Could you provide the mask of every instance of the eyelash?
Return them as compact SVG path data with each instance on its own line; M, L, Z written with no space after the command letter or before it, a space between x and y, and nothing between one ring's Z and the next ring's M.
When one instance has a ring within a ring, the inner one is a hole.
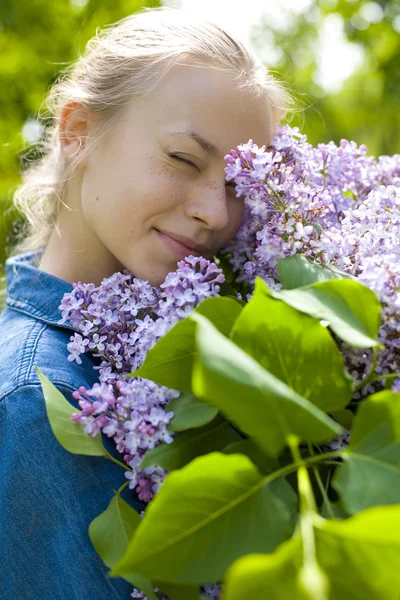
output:
M185 163L195 168L196 170L200 171L200 170L197 165L193 162L187 159L177 155L169 153L169 156ZM233 182L227 182L225 187L230 187L235 190L235 183Z
M174 154L169 154L169 156L185 163L193 167L197 170L199 171L199 169L197 165L193 162L185 158L178 156Z

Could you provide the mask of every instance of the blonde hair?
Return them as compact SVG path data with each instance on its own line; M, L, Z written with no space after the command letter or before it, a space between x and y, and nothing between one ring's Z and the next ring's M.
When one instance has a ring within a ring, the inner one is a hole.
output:
M274 79L271 74L258 58L238 40L212 22L195 19L181 9L164 8L144 9L127 17L116 23L97 30L96 35L88 42L84 53L69 67L62 72L51 88L43 105L50 113L52 125L47 128L43 140L37 143L36 152L40 157L27 167L22 176L24 181L15 192L13 199L14 206L25 218L24 226L9 254L13 255L45 247L56 224L59 211L62 204L66 185L77 165L66 160L61 150L59 126L59 119L62 108L67 102L76 102L94 112L99 119L100 126L98 131L105 131L119 115L122 109L151 91L168 71L176 64L192 64L205 65L231 72L236 79L241 89L266 97L270 105L273 124L278 124L294 105L294 100L283 84ZM83 152L89 151L91 143L90 139Z

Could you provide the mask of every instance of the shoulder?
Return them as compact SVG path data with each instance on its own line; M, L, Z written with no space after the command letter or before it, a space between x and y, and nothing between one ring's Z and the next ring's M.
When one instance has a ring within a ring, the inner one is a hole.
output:
M56 327L30 316L6 309L0 319L0 336L2 340L0 347L0 401L5 397L21 388L40 385L36 372L36 365L57 387L72 391L80 386L91 387L98 379L98 371L93 368L100 361L90 353L83 355L81 365L68 361L69 352L67 347L73 331L60 327Z

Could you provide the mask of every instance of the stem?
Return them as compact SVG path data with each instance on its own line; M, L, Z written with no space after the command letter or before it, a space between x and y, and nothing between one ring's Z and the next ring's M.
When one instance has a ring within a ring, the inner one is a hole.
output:
M129 484L129 480L127 481L123 484L120 487L116 492L114 489L115 494L118 496L120 496L121 493L125 487Z
M299 572L298 579L301 588L311 600L328 600L329 583L326 575L319 566L316 554L316 548L314 526L317 510L313 490L305 462L299 451L297 438L291 437L288 441L293 457L298 467L298 486L300 501L300 519L299 524L303 548L303 564Z
M305 458L301 458L305 467L309 468L308 467L315 464L321 463L331 458L342 457L344 453L343 449L338 451L332 451L328 453L317 455L311 457ZM281 468L274 472L267 475L263 481L262 479L262 485L264 485L298 470L298 463L292 463Z
M376 376L370 380L372 381L370 382L376 382L381 380L394 379L400 377L400 373L394 373L392 374L388 374Z
M316 513L316 504L311 484L306 467L305 460L302 456L299 450L299 442L298 438L294 436L290 436L288 440L288 444L292 454L295 463L298 468L299 480L298 478L300 500L301 502L301 514L311 512Z
M105 457L113 462L119 466L123 468L128 471L131 471L132 469L123 463L114 458L112 455L107 452L106 453Z
M341 457L345 454L343 450L329 452L324 454L315 455L303 459L297 447L296 461L293 463L268 474L260 483L260 487L261 487L289 474L297 471L299 467L299 462L303 465L305 469L315 464L322 463L332 458ZM114 462L121 467L128 471L132 471L129 467L119 461L107 453L106 457ZM129 481L123 484L124 486L128 485Z
M377 362L378 354L378 352L376 346L373 349L373 359L371 367L366 377L355 387L354 392L358 392L361 389L368 383L369 383L374 379L374 375Z
M286 206L285 204L277 193L270 185L267 181L264 182L268 188L272 193L273 197L275 197L275 198L280 206L281 210L283 210L287 207Z

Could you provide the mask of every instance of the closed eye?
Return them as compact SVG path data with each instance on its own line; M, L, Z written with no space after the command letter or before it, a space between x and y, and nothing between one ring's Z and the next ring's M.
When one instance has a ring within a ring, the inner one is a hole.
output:
M201 171L200 170L196 164L188 159L185 158L178 155L169 153L169 156L187 164L195 168L197 169L195 170ZM234 189L236 188L236 184L234 180L229 181L231 182L225 182L226 187L230 187Z
M199 169L197 165L193 162L187 159L177 155L173 154L169 154L169 156L185 163L195 168L199 171Z

